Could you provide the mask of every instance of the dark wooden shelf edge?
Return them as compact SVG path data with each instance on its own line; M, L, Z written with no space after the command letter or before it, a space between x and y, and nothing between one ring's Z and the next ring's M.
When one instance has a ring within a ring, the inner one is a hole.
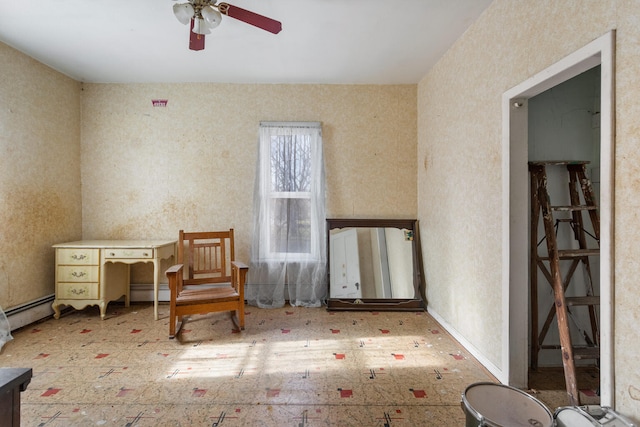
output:
M376 311L381 310L390 311L425 311L426 308L422 300L410 299L339 299L329 299L327 302L327 311Z

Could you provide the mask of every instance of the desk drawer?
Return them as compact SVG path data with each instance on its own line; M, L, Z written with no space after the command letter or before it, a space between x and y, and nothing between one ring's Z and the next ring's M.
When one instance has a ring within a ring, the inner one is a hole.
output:
M99 287L98 283L73 283L59 282L57 286L56 299L67 299L90 300L99 299Z
M99 249L77 248L58 248L56 253L57 255L57 264L80 265L95 265L99 264Z
M57 269L57 278L58 282L99 282L99 268L98 266L64 265L59 265Z
M153 249L150 248L146 249L122 249L108 248L104 250L105 252L105 259L153 259Z

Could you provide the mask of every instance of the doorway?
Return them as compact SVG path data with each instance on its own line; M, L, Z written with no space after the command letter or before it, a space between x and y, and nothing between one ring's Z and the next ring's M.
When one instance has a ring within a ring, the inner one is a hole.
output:
M600 168L600 271L601 325L600 369L601 405L613 406L613 334L613 322L611 306L613 287L612 271L613 259L612 246L613 224L612 218L613 198L613 55L615 39L615 32L610 32L503 94L503 170L504 174L503 189L503 243L503 315L504 359L507 363L505 378L511 386L522 388L528 388L529 322L528 316L529 308L529 196L527 163L529 156L529 100L534 97L595 67L600 67L600 148L599 152Z

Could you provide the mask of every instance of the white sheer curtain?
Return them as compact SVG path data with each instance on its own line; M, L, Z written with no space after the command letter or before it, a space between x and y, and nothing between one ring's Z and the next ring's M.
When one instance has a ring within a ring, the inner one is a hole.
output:
M320 307L325 301L327 293L326 272L327 265L326 254L325 180L322 147L321 123L313 122L261 122L260 127L259 149L254 196L254 230L249 271L245 295L249 304L265 308L283 307L287 299L294 306Z

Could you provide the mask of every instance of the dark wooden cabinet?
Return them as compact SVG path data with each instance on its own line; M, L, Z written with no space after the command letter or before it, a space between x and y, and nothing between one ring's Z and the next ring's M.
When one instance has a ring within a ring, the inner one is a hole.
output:
M26 389L32 377L32 368L0 368L0 425L8 427L20 427L20 393Z

